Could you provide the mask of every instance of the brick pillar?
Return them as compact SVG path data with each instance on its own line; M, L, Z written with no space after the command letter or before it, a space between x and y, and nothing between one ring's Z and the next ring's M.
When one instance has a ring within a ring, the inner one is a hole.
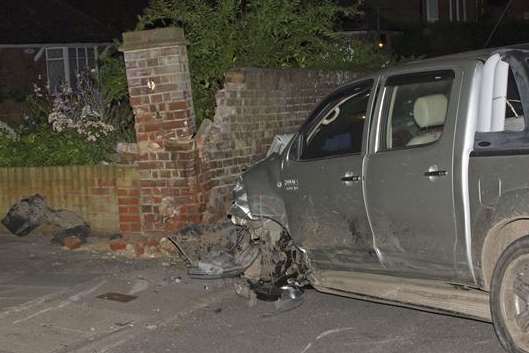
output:
M165 28L159 29L124 33L124 42L121 50L124 52L131 105L135 115L135 126L138 145L138 159L136 163L140 181L140 201L143 230L148 233L173 231L186 224L199 222L198 169L197 154L193 137L195 130L195 120L192 101L191 83L185 38L181 28Z

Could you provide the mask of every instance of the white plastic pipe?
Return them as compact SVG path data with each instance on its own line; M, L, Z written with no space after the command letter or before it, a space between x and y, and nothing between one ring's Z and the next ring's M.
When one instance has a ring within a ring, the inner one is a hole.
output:
M505 62L500 60L496 66L494 82L494 87L492 105L492 109L491 132L504 131L507 97L509 65Z
M501 58L499 54L493 54L486 62L483 69L483 73L479 103L479 110L477 132L489 132L491 128L492 114L492 103L494 91L494 84L496 69L496 67Z

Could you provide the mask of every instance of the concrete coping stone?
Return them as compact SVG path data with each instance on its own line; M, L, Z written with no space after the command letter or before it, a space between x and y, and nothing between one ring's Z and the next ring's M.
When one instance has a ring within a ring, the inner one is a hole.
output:
M178 27L168 27L164 28L161 28L149 30L127 32L123 33L123 45L120 47L120 51L124 52L128 51L167 47L178 45L186 45L186 42L183 29Z

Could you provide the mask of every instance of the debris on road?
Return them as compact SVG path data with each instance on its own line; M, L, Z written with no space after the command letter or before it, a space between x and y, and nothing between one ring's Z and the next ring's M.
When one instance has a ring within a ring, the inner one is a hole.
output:
M81 225L70 228L62 229L58 231L53 235L52 242L58 244L65 246L65 239L68 238L74 237L80 240L82 244L86 243L86 239L90 233L90 226L86 225ZM62 227L56 224L52 224L60 228Z
M201 278L208 279L234 277L243 273L257 258L259 254L259 249L255 247L250 246L248 239L238 232L239 229L231 224L227 223L225 224L201 225L192 225L183 229L173 236L164 239L166 244L170 242L176 252L190 268L188 272L191 278ZM195 260L191 257L179 242L188 240L187 236L191 235L195 237L208 233L210 244L197 249L197 245L193 248ZM220 233L220 237L215 241L212 235L216 233Z
M176 252L182 259L188 268L193 266L193 262L192 260L186 253L183 249L181 245L174 239L170 237L165 238L173 245L176 250Z
M212 254L222 252L226 249L230 249L236 241L233 235L233 225L229 223L221 224L195 224L187 226L176 233L160 240L160 247L161 251L170 256L178 255L189 267L195 266L202 260L211 258ZM203 266L207 266L204 262Z
M58 229L54 234L52 241L59 244L66 246L65 239L74 237L80 240L81 244L85 242L90 233L90 226L85 222L83 218L73 211L60 209L56 210L49 207L44 197L38 194L36 194L30 197L22 199L13 205L2 220L2 224L13 234L19 236L27 236L34 230L43 225L51 225ZM72 239L70 239L68 244L72 245Z
M241 225L236 223L223 225L219 232L223 241L219 242L208 248L205 253L186 255L196 249L179 250L186 244L180 239L186 239L180 234L185 233L197 234L200 228L196 226L190 227L170 237L169 240L175 240L175 247L179 249L178 253L186 262L194 264L188 268L188 274L190 278L207 280L232 278L240 280L234 284L234 289L237 294L248 299L250 307L256 304L257 299L276 302L276 312L283 312L299 307L303 302L303 288L306 284L304 255L296 249L288 235L283 228L274 222L265 219L245 223ZM205 284L204 289L209 289Z
M117 239L115 240L111 240L109 244L110 249L113 251L122 251L126 250L127 246L127 242L121 239Z
M75 236L71 236L64 238L64 247L70 250L73 250L81 247L82 241L79 237Z
M257 258L259 254L259 249L254 247L247 247L236 255L228 251L216 251L212 252L202 260L198 262L198 266L189 270L189 274L191 278L205 278L212 279L217 278L234 277L243 273Z
M131 301L137 298L137 296L114 292L107 292L109 293L102 294L97 296L96 298L121 302L126 303Z

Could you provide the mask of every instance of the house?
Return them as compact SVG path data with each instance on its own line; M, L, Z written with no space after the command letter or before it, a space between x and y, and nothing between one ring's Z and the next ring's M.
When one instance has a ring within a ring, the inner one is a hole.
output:
M96 69L98 53L111 44L117 33L91 17L71 6L63 0L2 0L0 11L0 77L0 120L9 121L21 114L14 101L32 92L34 82L46 86L53 93L61 83L74 84L79 74L86 70Z
M399 29L418 24L442 22L477 22L484 18L493 20L499 18L510 0L367 0L367 11L370 24L372 26L377 22L382 22L382 26L387 29ZM525 0L513 0L511 7L507 14L507 19L529 21L529 1Z
M39 78L45 80L52 90L62 82L70 82L75 80L76 74L86 69L95 68L97 52L111 43L116 34L103 24L72 7L62 0L3 0L0 10L0 72L0 86L15 89L29 89Z

